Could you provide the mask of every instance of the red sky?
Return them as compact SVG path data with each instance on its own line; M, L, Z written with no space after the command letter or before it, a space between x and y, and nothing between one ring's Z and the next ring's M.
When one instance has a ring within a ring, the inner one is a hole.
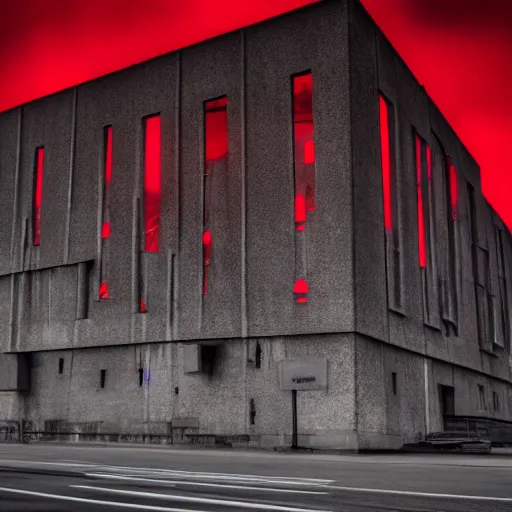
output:
M315 0L178 0L0 0L0 111L167 52L311 3ZM512 139L512 0L361 0L445 115L481 166L484 194L512 228L512 165L508 155Z

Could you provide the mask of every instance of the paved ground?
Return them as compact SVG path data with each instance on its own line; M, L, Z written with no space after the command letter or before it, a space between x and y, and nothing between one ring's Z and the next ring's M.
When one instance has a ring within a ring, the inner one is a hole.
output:
M401 511L503 512L512 510L512 456L495 455L348 455L286 454L209 450L185 450L57 445L0 445L0 511L68 511L87 512L134 510L177 511L281 511L285 512L340 511L346 512Z

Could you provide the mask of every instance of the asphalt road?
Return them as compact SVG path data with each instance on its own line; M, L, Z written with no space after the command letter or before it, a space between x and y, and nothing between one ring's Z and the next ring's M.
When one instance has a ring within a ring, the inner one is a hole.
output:
M94 512L132 510L183 511L279 511L286 512L341 511L345 512L402 511L500 512L512 510L512 456L488 455L351 455L287 454L210 450L198 450L52 445L0 445L0 511Z

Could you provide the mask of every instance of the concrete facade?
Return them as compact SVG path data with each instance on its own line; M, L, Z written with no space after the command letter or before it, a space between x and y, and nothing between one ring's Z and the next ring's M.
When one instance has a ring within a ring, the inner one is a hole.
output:
M298 393L298 432L300 445L341 449L396 448L443 426L438 385L454 387L454 414L512 420L512 382L510 348L510 314L501 305L512 304L512 241L509 231L482 196L478 166L422 88L357 0L326 0L309 7L130 68L0 114L0 381L0 420L27 420L36 431L56 431L61 423L74 432L118 434L166 434L171 425L195 434L244 435L256 446L288 446L291 438L291 392L279 390L279 363L284 360L328 358L327 389ZM307 214L307 304L296 303L293 294L297 259L303 257L295 239L291 76L311 70L313 77L316 211ZM210 294L202 295L202 233L203 101L228 95L228 171L226 178L214 188L211 199L215 240ZM137 312L138 201L141 196L143 117L157 113L161 113L161 204L159 252L140 255L146 272L147 313ZM393 105L395 117L397 217L400 252L398 279L402 298L399 308L390 302L384 223L379 118L379 91ZM413 129L429 144L432 152L433 237L428 268L418 266L417 187ZM113 126L113 165L110 204L111 232L108 263L110 300L98 300L104 126ZM489 255L489 303L493 339L480 339L472 251L475 244ZM443 173L444 156L449 156L457 171L456 249L450 253ZM32 244L32 204L35 149L45 147L40 247ZM472 240L467 182L475 188L477 241ZM497 233L501 231L504 271L499 270ZM83 297L89 296L86 318L81 314ZM487 399L482 405L480 384Z

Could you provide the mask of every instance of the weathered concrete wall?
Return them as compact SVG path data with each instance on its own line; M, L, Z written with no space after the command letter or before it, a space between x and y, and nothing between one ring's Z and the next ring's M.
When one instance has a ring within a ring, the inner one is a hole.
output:
M507 335L498 334L495 340L484 340L491 349L485 350L478 338L477 311L473 273L467 183L471 183L475 189L478 244L489 251L495 326L502 331L501 300L499 296L496 242L497 230L503 231L508 301L510 305L512 261L511 257L512 241L509 231L483 198L478 166L421 86L357 1L353 0L350 4L350 53L352 157L354 182L354 234L356 331L369 336L433 358L443 360L510 381L512 376L510 364L510 327ZM379 91L393 104L396 119L395 144L398 200L398 219L401 254L403 305L399 312L388 303L386 285L386 251L382 187L379 121ZM430 146L432 153L432 177L434 242L432 246L433 262L422 270L418 262L418 207L414 132L418 133ZM442 321L443 301L441 284L447 277L448 213L445 193L443 160L445 155L451 158L457 173L457 205L455 265L457 325L459 332L448 335ZM422 288L422 272L428 276L428 294L424 296ZM428 321L424 318L424 306L431 312ZM504 340L504 347L499 347L498 337ZM509 313L507 323L512 319Z
M59 421L79 427L99 423L99 432L129 434L164 433L167 423L196 425L200 433L231 435L249 434L262 446L290 444L292 422L291 392L279 390L279 362L288 359L312 359L323 357L328 359L328 384L326 390L298 392L298 430L301 442L309 446L323 446L356 449L354 383L354 337L350 335L321 335L310 337L260 338L259 342L262 350L261 367L247 361L247 345L243 340L228 341L220 346L212 375L205 373L184 373L182 343L159 343L128 347L111 347L34 353L32 363L32 390L26 398L24 419L31 422L35 430L47 430L49 421ZM8 418L6 414L22 414L10 406L1 412L4 419L21 419L18 415ZM255 405L254 425L250 423L249 406L251 398ZM100 372L106 370L105 388L100 388ZM144 383L139 387L139 367L144 368ZM59 374L59 361L64 359L63 372Z
M423 366L423 357L378 341L362 336L356 336L356 385L357 429L360 449L381 448L398 449L405 443L418 441L425 432L425 400ZM397 385L397 394L393 394L392 373L396 373Z
M15 282L1 287L11 310L0 317L0 332L9 332L1 341L5 351L31 351L151 342L353 331L352 202L351 185L347 2L332 1L313 7L132 67L0 115L0 155L3 219L14 217L16 222L0 224L0 273L16 272ZM292 142L291 75L313 70L317 211L309 213L307 267L310 290L308 304L296 304L293 295L296 262ZM160 112L162 127L162 191L160 252L141 255L146 270L147 313L138 314L137 283L137 237L140 229L136 209L143 169L143 117ZM203 102L220 95L228 96L229 161L225 182L218 182L212 200L212 225L215 232L211 287L208 296L202 296L202 272ZM110 193L110 226L106 265L111 300L98 302L101 194L104 174L104 127L111 125L113 136L113 166ZM45 148L40 247L32 246L32 207L35 151L39 145ZM85 287L89 292L88 317L78 319L78 293ZM93 263L88 282L83 281L78 264Z
M495 229L503 230L508 304L512 304L512 237L482 196L479 168L415 78L356 0L327 0L298 11L101 78L0 115L0 352L32 352L31 395L0 394L0 417L19 414L42 430L46 421L99 424L104 431L137 432L164 431L171 420L192 425L200 432L255 435L263 445L288 443L291 430L291 397L278 389L277 366L282 359L328 357L329 389L298 394L300 443L343 448L395 447L441 425L438 384L451 381L455 388L456 413L510 418L510 325L502 347L487 339L485 351L478 339L466 183L474 185L478 212L477 243L489 251L497 325L501 325ZM308 212L306 254L297 248L295 238L291 76L310 70L313 74L316 210ZM138 225L137 210L143 166L143 117L159 112L162 119L162 180L160 252L142 254L147 290L147 313L138 313L137 281ZM220 178L212 196L215 237L210 294L202 296L203 102L222 95L228 95L228 172ZM402 307L388 305L379 126L379 90L394 105ZM432 287L424 299L418 257L417 192L413 129L432 147L436 263L425 270ZM442 321L441 281L446 278L447 214L442 198L443 150L451 157L457 170L457 334L447 334ZM113 132L113 163L107 269L111 300L98 301L104 129L111 124ZM218 341L219 363L213 375L185 373L181 342ZM32 245L32 205L35 150L43 144L45 151L40 248ZM491 398L494 389L504 397L502 410L479 410L474 394L482 381ZM297 304L292 294L297 261L307 269L308 303ZM256 340L264 352L261 369L246 361ZM138 385L138 368L149 370L149 384ZM84 295L90 297L87 319L78 314ZM398 394L390 392L391 373L397 373ZM100 389L100 369L108 371L105 389ZM255 425L250 423L251 398L256 408ZM58 373L59 357L65 360L63 374ZM424 308L432 313L426 323Z

